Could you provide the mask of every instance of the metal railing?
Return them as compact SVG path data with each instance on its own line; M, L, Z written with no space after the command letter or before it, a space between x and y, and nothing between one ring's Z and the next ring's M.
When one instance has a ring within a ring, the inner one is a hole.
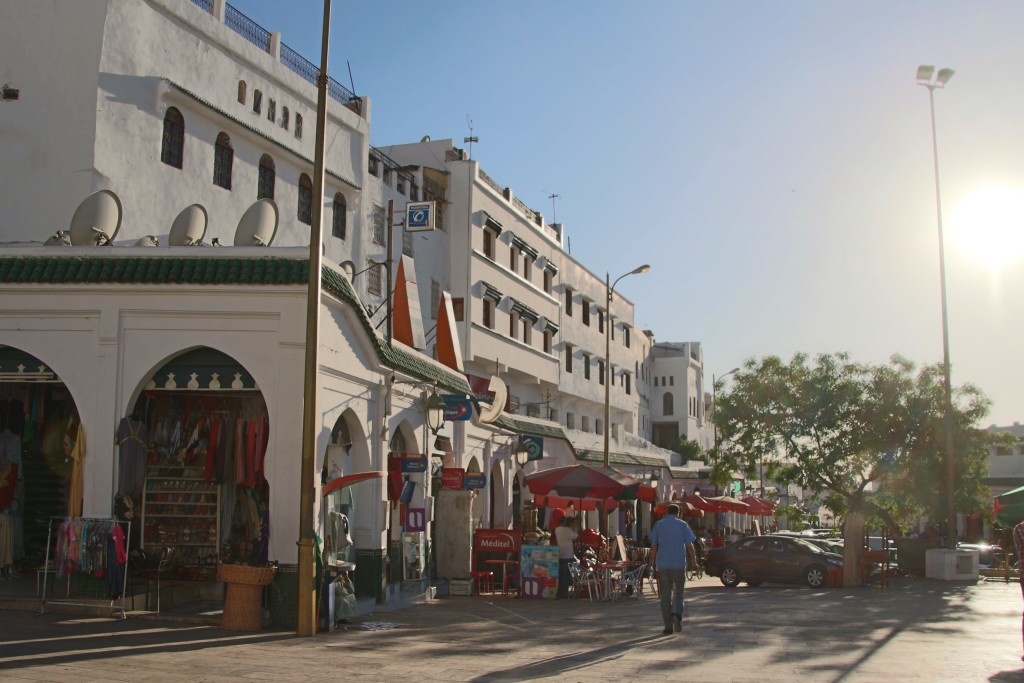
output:
M280 50L281 63L311 84L316 85L319 74L319 68L283 43ZM342 104L347 104L356 99L356 95L329 76L328 81L328 96Z
M493 189L499 194L503 194L503 190L497 182L495 181L480 168L478 171L478 177L486 184Z
M225 25L262 50L269 52L270 46L270 32L258 25L231 5L227 3L225 14Z
M193 3L209 13L212 13L212 0L192 0Z

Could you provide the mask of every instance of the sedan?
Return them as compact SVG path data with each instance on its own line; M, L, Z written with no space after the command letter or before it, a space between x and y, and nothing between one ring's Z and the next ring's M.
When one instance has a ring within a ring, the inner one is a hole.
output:
M832 570L841 570L843 563L842 556L828 552L803 539L783 536L756 536L745 538L721 548L709 550L706 562L706 573L719 577L725 587L734 587L742 581L752 586L759 586L762 582L802 583L814 588L825 587Z

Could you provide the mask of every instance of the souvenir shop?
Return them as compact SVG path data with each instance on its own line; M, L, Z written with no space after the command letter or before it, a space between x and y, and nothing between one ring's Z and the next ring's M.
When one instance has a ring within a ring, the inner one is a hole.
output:
M0 575L4 579L28 576L45 563L50 519L69 515L72 505L79 513L81 509L80 469L77 489L72 496L73 464L82 444L79 416L69 392L54 372L36 358L20 350L0 346Z
M270 532L269 487L264 468L269 438L269 419L262 393L232 359L208 348L186 353L156 373L128 416L121 419L114 438L119 447L115 505L119 518L134 520L130 547L136 549L131 556L140 573L150 575L158 569L166 580L216 582L218 563L257 565L267 564ZM174 376L190 377L185 387L178 388ZM235 377L227 388L220 386L220 376Z

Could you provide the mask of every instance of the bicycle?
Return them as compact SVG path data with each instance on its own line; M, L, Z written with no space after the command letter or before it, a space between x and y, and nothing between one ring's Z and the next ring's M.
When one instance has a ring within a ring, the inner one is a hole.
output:
M695 566L688 565L686 571L686 579L690 581L703 578L704 575L703 558L698 557L695 563Z

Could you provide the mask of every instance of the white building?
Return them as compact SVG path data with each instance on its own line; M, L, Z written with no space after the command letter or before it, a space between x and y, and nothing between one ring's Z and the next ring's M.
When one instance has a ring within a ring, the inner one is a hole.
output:
M713 447L713 429L707 413L706 392L703 370L703 351L699 342L672 343L660 342L654 344L652 351L653 362L651 370L652 379L651 402L653 441L660 446L674 449L682 438L698 442L703 451Z
M85 442L81 515L104 518L123 510L126 446L115 434L123 419L137 413L153 430L150 476L141 497L144 545L170 542L159 521L169 502L151 494L171 479L202 488L199 499L172 502L222 508L193 522L171 514L169 523L203 536L204 552L184 553L205 579L238 521L230 501L247 495L270 529L239 539L255 557L294 565L299 524L300 456L316 98L316 67L221 0L86 0L59 4L17 0L0 7L0 80L19 90L18 100L1 102L6 150L0 166L0 245L0 392L20 412L25 475L50 487L26 495L36 517L68 514L61 489L68 474L48 468L67 423L81 424ZM563 251L561 226L549 224L445 140L374 149L369 143L371 103L331 81L327 121L317 402L316 480L359 481L328 500L314 496L318 532L329 534L333 512L350 516L356 594L386 603L424 579L431 558L468 557L462 530L514 525L524 498L524 470L603 459L605 330L610 342L610 463L639 475L670 465L669 453L651 443L663 397L653 398L653 334L635 330L632 303L617 293L608 307L603 280ZM455 396L478 393L496 376L508 387L507 411L493 421L451 421L435 435L425 426L425 396L434 391ZM235 482L207 472L201 442L214 443L210 430L241 421L261 425L252 440L258 466ZM405 509L450 513L441 504L441 467L486 475L484 493L450 492L465 528L418 527L400 514ZM389 202L399 214L407 200L437 200L439 230L406 234L387 222ZM397 267L404 254L404 278L394 299L408 316L394 344L386 336L387 258ZM543 460L520 468L511 456L520 434L543 439ZM438 335L451 324L461 356L441 364ZM26 557L46 549L43 529L25 526ZM699 356L682 375L691 396L702 396L703 381L690 381ZM426 457L427 471L402 472L405 455ZM404 507L397 503L404 487L412 492Z

